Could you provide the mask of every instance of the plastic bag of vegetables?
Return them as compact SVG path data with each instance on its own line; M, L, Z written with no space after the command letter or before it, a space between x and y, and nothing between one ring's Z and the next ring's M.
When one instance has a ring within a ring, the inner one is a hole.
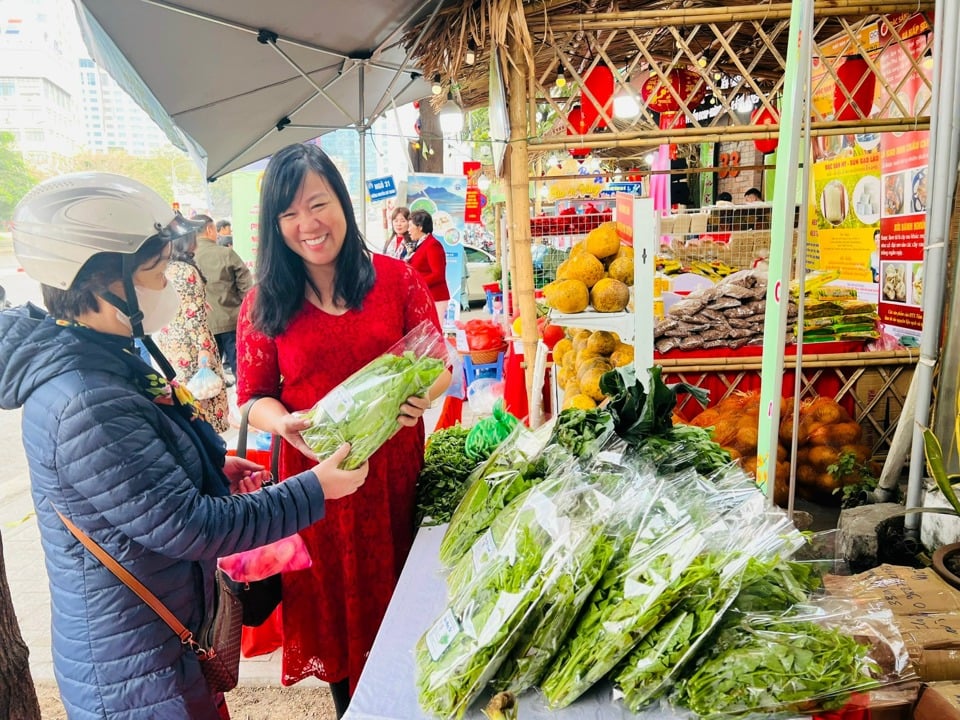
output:
M301 414L312 424L300 433L307 444L321 459L330 455L344 442L351 443L351 452L340 467L354 469L363 463L400 429L399 409L409 397L422 395L439 377L449 362L449 349L440 333L430 321L423 321L386 352L354 373L320 400L309 410Z
M853 693L914 679L916 675L890 610L859 601L826 598L792 608L787 614L756 613L748 615L735 627L727 628L717 636L710 653L678 687L671 699L704 717L715 718L752 713L768 715L780 712L819 712L842 707Z
M553 428L552 422L532 430L519 423L511 433L493 452L486 462L477 468L468 479L467 489L452 517L440 545L440 561L446 567L452 566L468 551L478 537L489 527L495 516L515 498L545 476L545 467L535 462L546 446Z
M503 560L491 563L458 593L431 628L422 636L416 647L416 673L419 702L426 711L441 717L461 717L495 674L519 636L519 630L538 602L550 597L554 586L589 549L602 539L604 516L609 514L614 502L593 486L585 483L579 474L556 473L529 491L496 552Z

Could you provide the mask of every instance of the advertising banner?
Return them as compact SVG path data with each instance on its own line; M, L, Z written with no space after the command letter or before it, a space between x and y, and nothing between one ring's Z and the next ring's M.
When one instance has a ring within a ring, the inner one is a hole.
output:
M254 170L238 170L230 174L232 186L232 205L231 214L234 249L249 267L253 267L259 242L259 206L260 186L264 172L262 168Z

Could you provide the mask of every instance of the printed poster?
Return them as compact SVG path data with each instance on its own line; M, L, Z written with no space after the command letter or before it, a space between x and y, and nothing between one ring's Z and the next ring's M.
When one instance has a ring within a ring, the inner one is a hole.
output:
M251 269L254 267L259 241L259 208L260 188L266 163L263 161L261 169L251 170L237 170L230 174L232 185L232 202L231 215L234 249Z

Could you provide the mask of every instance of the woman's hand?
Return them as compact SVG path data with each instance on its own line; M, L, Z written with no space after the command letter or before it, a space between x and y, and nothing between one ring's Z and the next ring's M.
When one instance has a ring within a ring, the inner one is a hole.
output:
M412 396L407 398L406 402L400 407L400 414L397 419L402 426L411 427L415 425L425 412L431 405L431 401L425 397Z
M242 494L256 491L266 482L272 479L272 474L262 466L250 460L234 456L225 457L224 472L230 482L230 494Z
M302 453L306 457L313 461L317 461L317 456L309 447L303 439L300 432L306 429L310 426L310 422L301 416L291 413L289 413L277 419L275 432L280 435L289 443Z
M323 490L325 499L331 500L340 498L354 493L365 481L370 465L366 462L354 470L343 470L338 467L347 457L350 451L350 443L344 443L330 456L311 469L318 479Z

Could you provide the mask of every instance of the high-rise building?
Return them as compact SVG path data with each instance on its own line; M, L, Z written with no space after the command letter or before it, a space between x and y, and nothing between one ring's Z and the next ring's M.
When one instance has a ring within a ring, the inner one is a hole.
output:
M52 171L59 169L64 158L74 155L84 142L83 125L77 122L79 112L75 38L77 34L72 5L66 0L2 0L0 7L0 130L13 133L17 145L30 164Z
M170 142L161 130L115 81L89 58L79 58L80 86L80 101L82 108L87 148L97 153L116 148L121 148L134 155L152 155L163 149L171 147Z

